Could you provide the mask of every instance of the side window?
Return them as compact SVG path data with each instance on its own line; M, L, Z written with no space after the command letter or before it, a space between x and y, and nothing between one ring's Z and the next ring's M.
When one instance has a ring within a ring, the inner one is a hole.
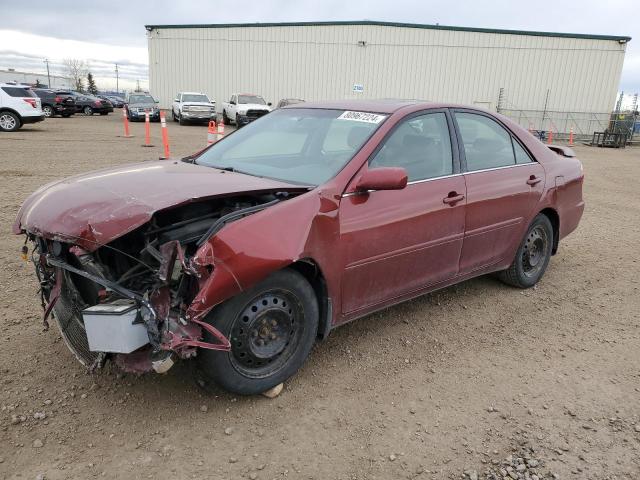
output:
M180 94L178 94L175 99L174 101L179 103L180 101Z
M528 153L524 149L516 140L512 138L513 146L515 155L516 163L519 164L524 164L532 162L532 160Z
M383 146L369 162L371 167L403 167L407 172L409 182L453 174L452 152L448 127L445 113L438 112L418 116L402 122L386 140Z
M493 120L485 116L476 114L457 112L455 115L463 142L467 168L468 171L473 171L515 165L514 151L511 140L511 136L503 127Z

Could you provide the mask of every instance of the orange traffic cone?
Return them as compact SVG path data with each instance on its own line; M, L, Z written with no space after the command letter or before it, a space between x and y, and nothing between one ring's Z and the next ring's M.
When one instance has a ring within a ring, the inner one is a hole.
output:
M208 146L216 142L217 138L216 137L216 124L214 120L210 120L208 125L207 140L207 146Z
M169 159L170 155L169 146L168 132L166 123L166 119L164 111L161 111L160 114L161 126L162 134L162 138L164 150L164 157L161 157L161 159Z
M573 128L570 129L569 140L569 146L573 146L574 144L574 135Z
M129 121L127 115L127 108L123 106L122 110L124 127L124 138L130 138L134 136L130 134L129 127Z
M553 131L549 129L547 142L548 144L552 144L553 142Z
M149 110L145 111L145 144L141 145L144 147L152 147L155 146L151 144L150 139L150 119Z
M225 134L224 129L224 119L223 119L218 123L217 130L217 134L218 138L217 139L218 141L222 139L223 138Z

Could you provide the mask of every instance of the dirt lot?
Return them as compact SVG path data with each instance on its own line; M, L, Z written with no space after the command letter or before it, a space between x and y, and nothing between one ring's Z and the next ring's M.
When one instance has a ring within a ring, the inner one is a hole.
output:
M640 479L640 282L638 256L640 237L640 150L576 149L586 168L586 211L580 228L562 243L539 287L525 292L509 288L488 277L473 280L365 318L334 331L327 341L317 346L302 371L286 384L284 393L274 400L206 394L193 383L190 364L181 364L165 376L124 376L111 369L94 376L86 374L65 347L55 326L43 333L35 274L18 256L23 239L12 235L9 228L22 201L36 188L55 179L96 168L158 157L161 152L159 124L152 124L154 148L142 148L143 124L133 124L134 139L121 139L121 118L118 112L107 117L52 119L0 137L0 211L3 228L0 234L0 323L0 479L172 478L329 479L454 478L483 478L487 468L496 469L507 456L529 454L539 461L540 478ZM206 145L206 127L168 125L173 155L186 155Z

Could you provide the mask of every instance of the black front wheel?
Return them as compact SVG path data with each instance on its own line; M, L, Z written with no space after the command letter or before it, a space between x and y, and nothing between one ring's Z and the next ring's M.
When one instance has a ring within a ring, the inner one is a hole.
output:
M301 367L311 350L317 335L319 315L317 298L309 282L295 270L286 269L274 273L252 288L216 307L207 317L207 321L223 333L231 341L231 352L223 352L201 349L198 354L200 370L205 380L212 381L230 392L246 395L261 393L281 383L290 377ZM205 340L212 341L210 337L205 336Z
M88 106L85 106L83 109L83 111L84 115L89 116L93 115L94 112L92 107Z
M552 254L553 244L553 227L548 217L543 214L538 214L530 225L510 267L498 274L500 280L509 285L520 288L529 288L535 285L541 279L545 272Z

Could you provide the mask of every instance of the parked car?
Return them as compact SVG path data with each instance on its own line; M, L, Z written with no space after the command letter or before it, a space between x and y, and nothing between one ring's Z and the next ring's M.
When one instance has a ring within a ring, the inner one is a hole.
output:
M45 117L42 111L40 98L35 95L29 86L19 85L11 83L0 83L0 131L14 131L19 129L25 124L43 121Z
M194 92L179 92L176 96L172 105L171 113L173 121L178 121L182 126L188 122L208 123L211 120L215 120L216 116L216 109L215 102L210 100L206 94Z
M306 102L304 100L292 98L287 98L285 99L281 99L278 103L276 108L282 108L286 106L293 105Z
M113 111L113 105L109 102L88 94L70 90L57 90L56 94L72 95L76 105L76 111L81 112L85 115L90 116L98 112L101 115L107 115Z
M124 99L121 98L116 96L98 96L99 99L105 100L110 102L114 108L122 108L124 105Z
M229 102L223 102L222 111L223 120L225 124L229 124L233 121L238 127L245 125L266 114L271 111L271 103L267 103L261 96L252 94L233 94L230 98Z
M133 121L140 120L145 121L145 112L149 111L150 121L160 121L160 110L158 106L158 101L149 94L147 93L132 93L127 96L124 108L126 109L128 120Z
M47 117L53 117L57 115L67 118L76 113L77 109L73 95L57 94L52 90L48 89L40 89L36 88L32 91L41 99L42 105L42 110L46 118Z
M196 358L204 378L240 395L264 392L292 376L303 363L317 338L325 338L332 328L375 311L470 278L495 272L505 284L529 289L540 281L561 240L577 227L584 209L582 164L568 147L545 145L509 118L474 108L412 101L344 101L331 103L308 103L278 110L193 155L176 162L156 161L118 167L51 183L32 194L21 207L12 231L26 235L35 247L33 257L40 287L67 343L84 364L96 367L109 357L127 371L166 371L177 358Z

